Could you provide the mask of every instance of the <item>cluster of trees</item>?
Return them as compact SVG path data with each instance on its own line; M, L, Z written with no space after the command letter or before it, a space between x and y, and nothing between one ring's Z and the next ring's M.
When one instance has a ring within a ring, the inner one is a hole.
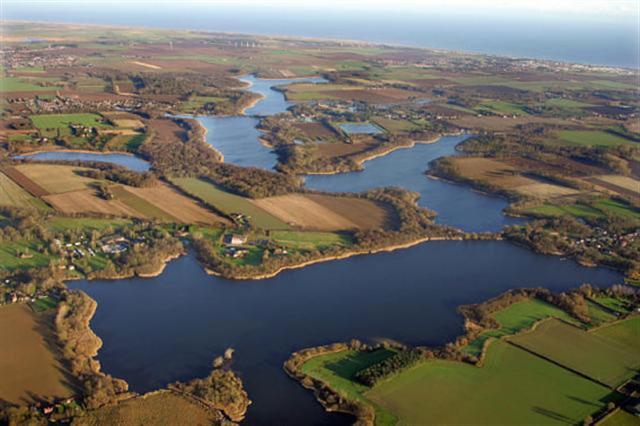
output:
M225 92L230 91L230 88L239 88L240 84L238 80L223 74L210 73L202 74L171 72L165 72L161 73L139 73L126 76L135 86L137 93L142 94L176 95L181 96L196 92L205 95L212 95L217 96Z
M623 244L615 241L602 241L599 248L594 244L576 244L577 240L608 238L635 230L638 224L635 220L617 215L606 215L600 218L579 220L568 216L530 221L522 225L516 225L505 228L503 234L506 238L528 246L540 253L573 256L584 263L606 265L623 271L633 278L640 277L640 241L636 238ZM608 232L605 237L603 231Z
M360 371L355 374L355 379L366 386L372 387L380 381L405 369L414 365L424 358L420 351L413 349L409 349L407 350L401 351L389 357Z
M148 171L142 172L138 172L116 165L107 165L104 163L95 163L101 165L94 168L84 170L79 173L84 176L100 180L108 180L130 186L139 187L151 187L157 184L157 179L153 173ZM87 167L86 161L82 167Z
M577 146L544 143L544 139L553 129L548 126L530 125L522 125L517 127L517 133L504 134L490 133L484 133L468 139L459 145L459 149L468 154L490 157L518 157L529 158L545 162L550 158L564 158L595 166L601 167L616 173L629 174L627 160L631 160L639 152L640 148L629 145L605 146Z
M60 305L55 321L56 332L61 345L64 357L69 362L71 373L81 381L84 394L84 403L87 408L97 408L115 402L128 392L128 384L124 381L100 372L100 364L94 357L102 343L89 327L89 322L95 311L96 302L85 294L81 292L67 292L64 300Z
M251 401L249 400L248 395L244 389L241 379L232 371L219 368L215 368L207 377L203 378L194 379L185 383L178 382L168 386L171 390L192 395L207 404L213 408L223 411L231 420L240 422L242 420Z
M220 155L204 141L200 133L196 132L188 137L188 140L184 141L174 138L167 140L156 139L148 142L142 148L143 152L151 159L154 169L164 176L206 176L215 183L236 194L253 198L281 195L300 189L302 184L301 180L295 176L278 173L252 167L242 167L220 162Z

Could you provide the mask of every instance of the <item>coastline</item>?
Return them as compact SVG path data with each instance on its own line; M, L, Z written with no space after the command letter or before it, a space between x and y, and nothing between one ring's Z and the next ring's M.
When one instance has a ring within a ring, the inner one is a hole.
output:
M58 149L56 148L52 149L48 149L45 147L42 148L34 151L28 151L24 153L16 154L19 156L25 157L29 157L35 155L45 153L57 152L68 153L88 154L107 155L113 154L120 155L125 155L147 161L143 158L138 156L133 153L126 151L99 151L93 150L71 149ZM27 158L21 158L24 159L29 159Z
M202 131L201 142L211 149L217 154L219 158L219 162L224 162L224 157L223 153L216 148L207 141L208 128L201 123L196 116L191 116L193 117L187 120L194 121L201 131Z
M238 280L260 280L272 278L285 271L299 269L315 264L337 260L341 260L356 256L389 252L408 248L431 241L464 241L463 236L457 237L422 237L409 242L373 249L354 250L339 254L313 259L296 264L283 266L272 272L258 275L247 275L228 277L224 277L219 273L204 265L204 269L207 274L227 279Z

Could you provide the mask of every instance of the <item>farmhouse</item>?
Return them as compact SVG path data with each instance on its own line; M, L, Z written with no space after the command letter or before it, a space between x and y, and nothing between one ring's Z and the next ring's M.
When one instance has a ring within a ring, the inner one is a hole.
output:
M129 242L123 237L115 237L117 238L112 238L104 240L102 244L101 249L104 253L113 254L121 253L125 251L129 248Z
M229 234L224 237L224 244L230 245L232 246L236 246L245 244L247 241L247 235Z

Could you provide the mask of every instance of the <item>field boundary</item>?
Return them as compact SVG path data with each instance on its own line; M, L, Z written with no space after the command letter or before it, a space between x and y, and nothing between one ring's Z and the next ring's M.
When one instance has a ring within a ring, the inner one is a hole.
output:
M14 167L9 166L7 167L0 167L0 171L13 181L19 186L24 189L32 195L39 198L43 196L50 195L50 193L31 179Z

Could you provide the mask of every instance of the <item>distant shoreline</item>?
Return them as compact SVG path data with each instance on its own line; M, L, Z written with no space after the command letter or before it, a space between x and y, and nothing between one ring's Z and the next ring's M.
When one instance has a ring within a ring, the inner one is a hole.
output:
M539 56L531 56L527 54L520 54L498 53L475 50L470 50L452 47L436 47L425 45L421 43L412 44L390 41L376 41L359 38L324 37L287 34L275 32L266 32L258 33L243 31L233 31L215 30L192 27L171 26L159 27L149 26L142 24L89 23L52 20L14 19L5 19L3 23L55 25L64 25L85 28L98 28L128 30L135 29L151 31L182 32L196 32L214 35L231 36L245 36L293 41L341 43L349 43L359 47L381 47L420 50L461 55L472 55L484 57L495 57L516 60L523 60L536 61L542 63L556 63L589 67L594 69L615 71L636 72L636 64L623 65L600 62L590 62L567 59L555 59Z

